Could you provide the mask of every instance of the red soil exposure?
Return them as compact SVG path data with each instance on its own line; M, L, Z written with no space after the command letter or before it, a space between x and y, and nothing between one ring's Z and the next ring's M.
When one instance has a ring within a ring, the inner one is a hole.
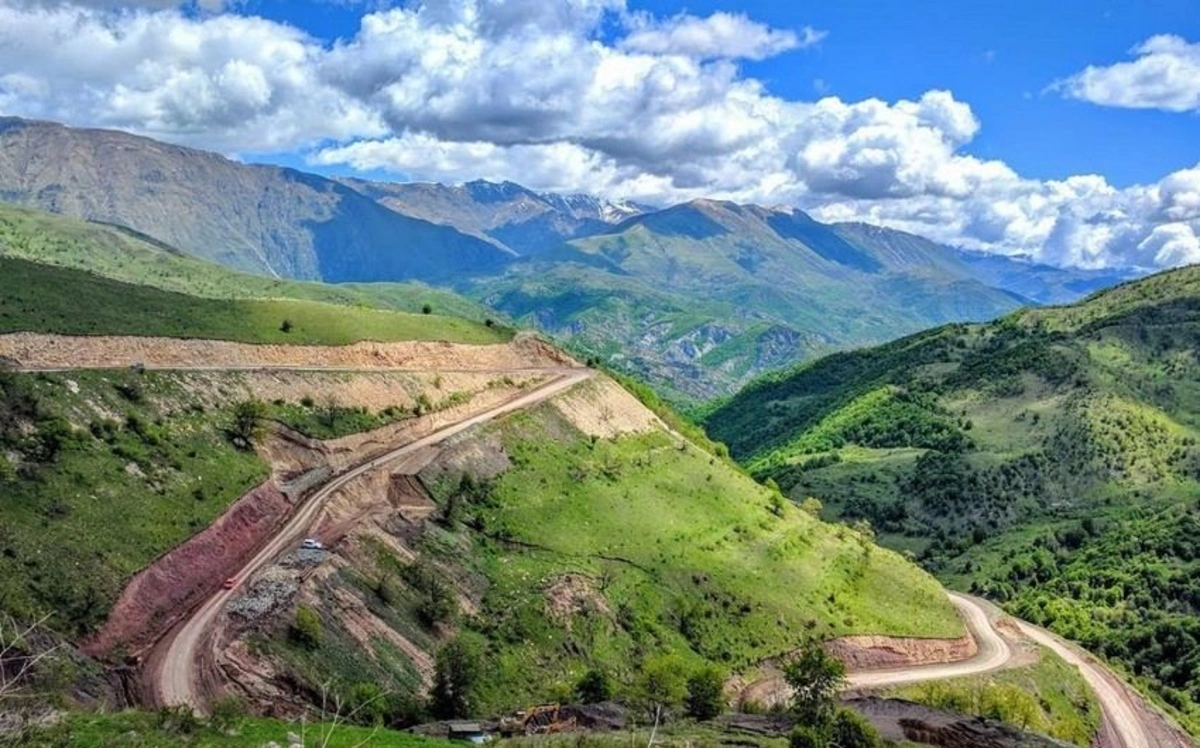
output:
M970 635L955 639L931 639L862 635L841 637L825 643L827 651L845 664L848 671L874 670L956 662L970 658L977 653L976 641Z
M244 566L260 546L268 540L287 518L293 507L284 494L272 484L268 483L255 488L236 502L210 526L156 560L132 577L124 588L103 627L80 647L87 655L102 656L123 645L132 654L136 654L153 643L174 625L184 618L193 607L216 591L226 579Z

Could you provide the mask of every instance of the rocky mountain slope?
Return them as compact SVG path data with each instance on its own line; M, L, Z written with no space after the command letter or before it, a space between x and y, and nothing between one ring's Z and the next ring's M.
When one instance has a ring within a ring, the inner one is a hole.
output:
M1189 267L1119 286L1076 305L1020 312L990 324L946 326L868 350L834 355L756 383L709 414L706 425L759 477L773 479L796 500L818 497L830 516L871 521L885 544L914 553L948 582L993 596L1023 617L1048 626L1121 664L1200 732L1200 560L1195 539L1200 535L1200 359L1200 268Z
M276 277L336 281L444 280L500 266L512 254L492 244L448 228L396 213L336 182L287 168L244 165L211 153L170 145L116 131L76 129L50 123L0 118L0 200L81 218L126 226L193 254L234 268Z
M635 204L607 201L588 195L563 195L535 192L512 182L498 183L475 181L460 185L446 185L435 183L397 183L375 182L346 178L341 182L397 212L439 224L449 225L465 233L495 242L522 256L534 255L549 250L570 239L604 232L623 220L650 209Z

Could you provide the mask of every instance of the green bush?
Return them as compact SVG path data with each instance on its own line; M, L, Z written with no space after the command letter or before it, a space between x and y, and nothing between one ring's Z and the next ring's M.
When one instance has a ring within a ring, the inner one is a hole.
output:
M838 710L834 718L830 733L829 746L839 748L882 748L883 743L882 738L873 725L860 715L852 710L843 708Z
M784 677L792 692L791 711L803 724L818 726L830 724L835 712L838 694L845 680L845 666L826 651L819 642L813 640L805 644L798 653L784 664Z
M323 627L319 615L309 607L302 606L297 609L294 621L290 628L290 635L293 640L306 648L315 649L320 646L323 638Z
M687 714L694 719L704 721L713 719L721 714L725 710L724 687L724 679L722 673L713 667L706 667L692 675L687 681L686 708Z
M574 691L577 698L584 704L593 704L612 700L614 690L612 682L607 673L597 668L593 668L586 672L576 685Z
M229 731L236 728L249 714L248 710L242 699L232 694L226 694L217 698L212 704L209 722L212 727L223 732Z

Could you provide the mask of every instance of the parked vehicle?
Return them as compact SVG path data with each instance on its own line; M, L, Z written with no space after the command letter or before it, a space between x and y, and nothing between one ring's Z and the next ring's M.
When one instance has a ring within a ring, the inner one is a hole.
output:
M223 583L223 589L228 590L232 590L236 586L237 582L236 578L231 577L226 579Z
M323 549L323 544L319 540L312 538L306 538L302 544L302 548L307 549Z

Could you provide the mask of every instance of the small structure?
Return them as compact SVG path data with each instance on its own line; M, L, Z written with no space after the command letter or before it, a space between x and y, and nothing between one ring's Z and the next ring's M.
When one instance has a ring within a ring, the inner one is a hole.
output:
M446 723L449 739L468 742L479 745L489 742L492 738L482 723L469 721L454 721Z

